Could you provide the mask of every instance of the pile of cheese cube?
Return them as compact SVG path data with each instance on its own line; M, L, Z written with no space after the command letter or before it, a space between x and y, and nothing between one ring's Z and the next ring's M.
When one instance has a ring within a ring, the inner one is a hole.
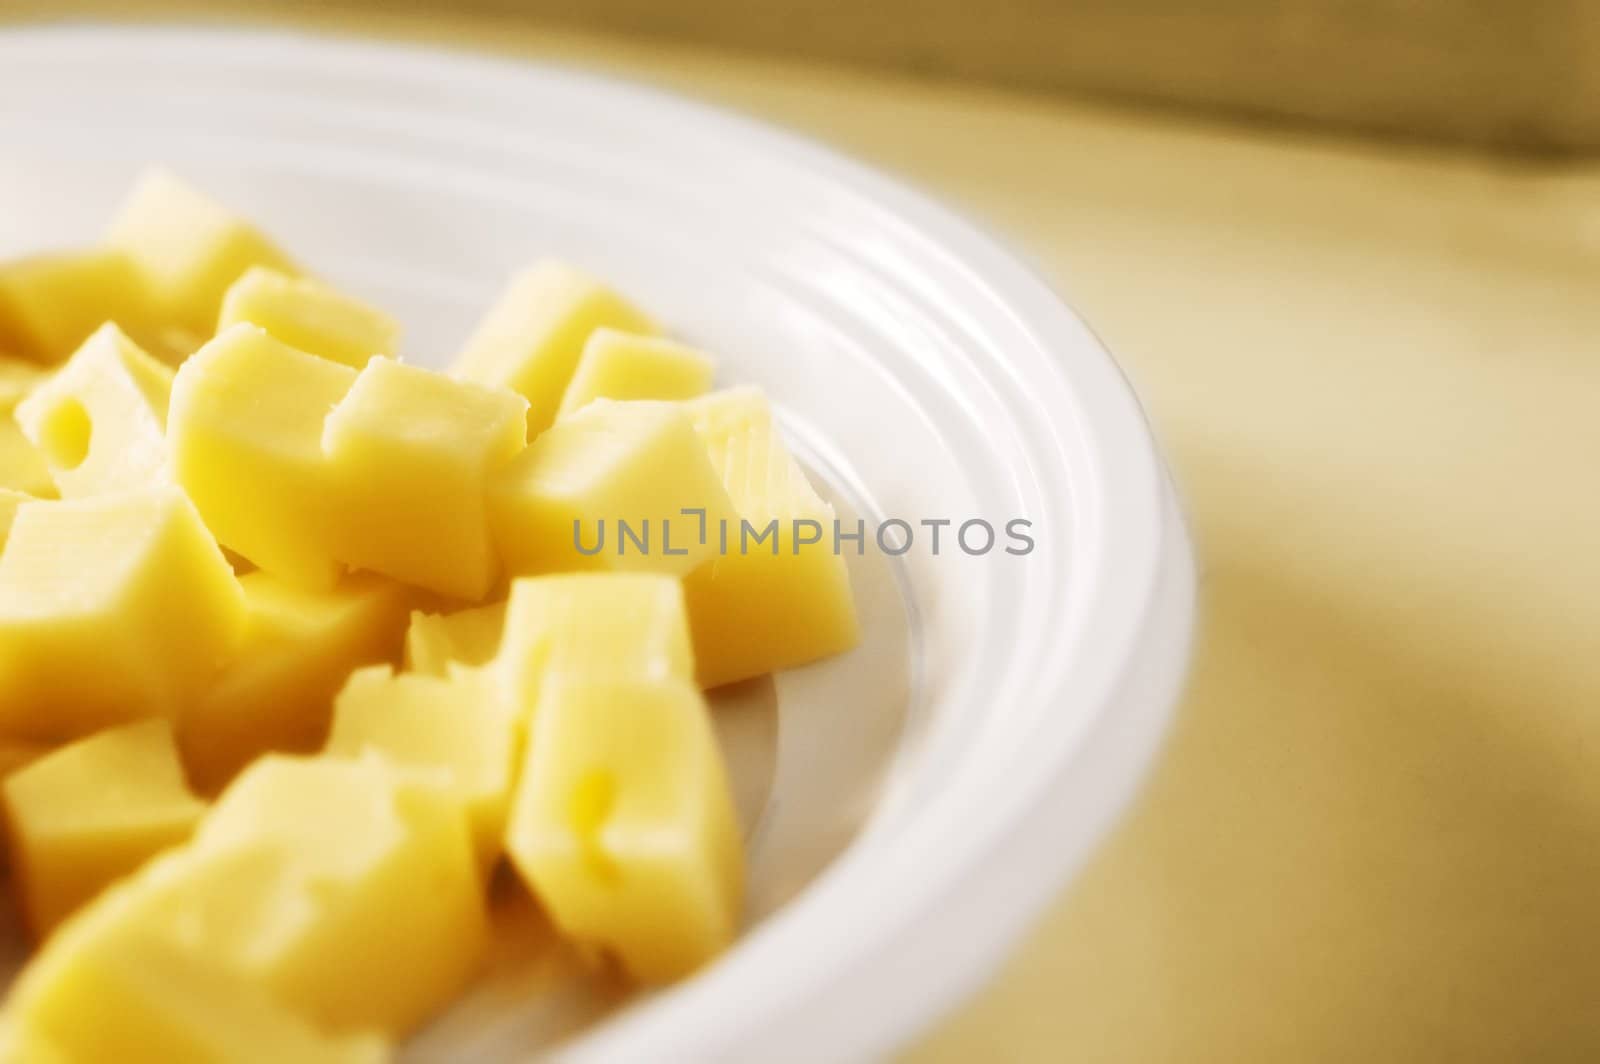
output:
M258 230L176 179L157 172L141 182L98 248L0 264L0 769L11 891L38 949L5 1002L0 1061L373 1061L446 1004L473 977L492 932L486 905L491 874L523 884L584 953L642 983L691 973L729 943L739 925L744 863L739 829L702 690L848 650L859 636L845 565L829 542L799 542L793 521L834 519L783 445L764 397L752 388L712 392L710 359L663 336L642 312L576 269L544 262L517 275L444 374L398 359L396 326L385 314L304 274ZM622 523L670 534L672 549L584 549L574 530ZM771 548L725 551L707 526L780 526Z

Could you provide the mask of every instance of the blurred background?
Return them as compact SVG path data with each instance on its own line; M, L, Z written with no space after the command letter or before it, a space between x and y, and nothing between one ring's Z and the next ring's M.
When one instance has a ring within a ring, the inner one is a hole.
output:
M1600 46L1600 9L1586 0L1213 0L990 0L978 7L963 0L779 0L757 3L720 0L667 4L649 0L470 0L447 8L467 13L704 43L774 55L800 56L1053 93L1079 93L1138 104L1169 104L1218 110L1242 118L1301 120L1380 132L1552 152L1590 149L1600 143L1600 72L1593 60ZM430 0L400 0L399 6L424 12L440 6Z
M800 128L931 188L1004 233L1066 292L1127 368L1175 465L1202 557L1201 622L1192 686L1161 765L1134 812L987 990L905 1051L909 1061L1600 1061L1600 502L1595 489L1600 397L1600 8L1584 0L1078 0L776 1L525 0L151 3L0 0L0 19L187 19L371 36L579 64L666 86Z
M217 17L250 12L273 18L356 17L375 11L439 24L559 27L668 42L695 43L757 55L796 57L1032 91L1212 110L1247 119L1292 121L1546 153L1585 151L1600 145L1600 9L1586 0L1214 0L989 0L979 7L961 0L704 0L667 4L651 0L296 0L220 3L4 0L0 8L63 18L75 13Z

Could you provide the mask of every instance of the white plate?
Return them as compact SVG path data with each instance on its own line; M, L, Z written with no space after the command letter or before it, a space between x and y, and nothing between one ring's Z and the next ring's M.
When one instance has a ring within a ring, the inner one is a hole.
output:
M733 952L689 982L614 1009L605 988L578 977L529 916L506 930L491 976L408 1048L413 1059L500 1059L553 1042L571 1059L838 1059L889 1050L981 982L1133 794L1163 731L1182 675L1192 607L1191 554L1137 402L1100 344L1050 290L991 239L917 193L799 138L696 104L567 70L276 34L78 27L0 32L0 254L91 241L143 165L163 163L264 225L315 270L399 313L408 329L407 358L442 364L511 269L544 254L568 258L615 282L685 337L719 355L724 381L761 383L781 404L790 438L842 506L869 519L1031 520L1036 549L1022 556L929 550L926 527L903 558L876 551L852 561L870 638L855 654L737 691L719 711L752 841L753 927Z

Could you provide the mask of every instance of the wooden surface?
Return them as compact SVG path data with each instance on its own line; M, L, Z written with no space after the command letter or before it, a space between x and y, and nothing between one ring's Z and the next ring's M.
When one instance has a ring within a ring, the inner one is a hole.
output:
M1594 470L1600 444L1600 172L1254 132L754 58L410 15L319 16L300 10L305 25L573 61L668 86L797 126L926 184L1013 237L1076 303L1128 368L1174 461L1202 554L1202 616L1192 689L1161 765L1142 800L1090 868L986 991L907 1051L920 1064L973 1060L1130 1062L1593 1061L1600 1053L1600 505Z

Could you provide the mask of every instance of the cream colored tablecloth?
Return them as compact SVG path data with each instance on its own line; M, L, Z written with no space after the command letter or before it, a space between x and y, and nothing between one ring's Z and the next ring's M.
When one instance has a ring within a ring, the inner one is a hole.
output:
M931 187L1012 236L1057 281L1131 372L1178 473L1202 554L1202 614L1192 688L1158 773L1114 838L988 989L909 1051L912 1061L1583 1061L1600 1059L1600 229L1600 168L1559 169L1225 126L651 44L622 43L442 17L316 13L314 6L251 5L250 17L580 62L721 101L810 132ZM0 13L128 12L128 5L0 2Z

